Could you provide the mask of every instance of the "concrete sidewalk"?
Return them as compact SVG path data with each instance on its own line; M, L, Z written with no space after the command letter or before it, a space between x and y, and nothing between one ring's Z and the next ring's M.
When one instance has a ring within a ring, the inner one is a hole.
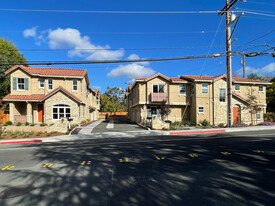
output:
M132 138L150 136L158 136L181 135L203 134L208 133L222 133L229 132L227 133L236 132L254 131L269 130L274 130L274 137L275 135L275 126L255 126L253 127L231 128L225 128L201 129L195 128L188 130L179 130L167 131L149 130L137 131L117 132L113 132L91 133L87 134L83 132L76 135L65 135L52 137L42 138L28 139L6 140L0 140L0 144L13 144L32 143L53 142L72 141L93 139L114 138ZM94 122L97 124L99 122Z

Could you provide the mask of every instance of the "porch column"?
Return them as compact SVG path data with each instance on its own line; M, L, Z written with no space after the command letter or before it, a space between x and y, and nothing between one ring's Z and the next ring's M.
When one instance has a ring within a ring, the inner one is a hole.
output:
M29 102L27 102L27 122L32 123L33 123L32 112L32 104Z
M9 120L13 122L14 122L14 103L9 103Z

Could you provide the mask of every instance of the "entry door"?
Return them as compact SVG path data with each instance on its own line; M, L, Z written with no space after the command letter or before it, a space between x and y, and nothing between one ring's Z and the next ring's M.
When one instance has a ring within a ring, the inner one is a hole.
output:
M44 116L43 108L43 104L38 104L38 122L43 122L43 114Z
M238 124L239 122L239 108L235 108L234 106L233 111L233 122L234 124Z

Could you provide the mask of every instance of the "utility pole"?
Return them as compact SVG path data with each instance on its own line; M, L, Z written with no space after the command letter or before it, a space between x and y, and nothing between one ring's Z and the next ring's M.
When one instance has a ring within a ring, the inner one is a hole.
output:
M239 0L230 0L232 1L226 0L226 5L218 14L218 15L222 15L226 13L226 51L227 57L226 55L227 65L227 94L228 98L227 102L227 114L228 112L227 119L227 127L231 127L233 123L232 114L233 110L232 105L232 70L231 65L232 67L231 58L231 29L230 22L231 24L230 17L230 8Z
M243 66L243 77L244 79L246 75L245 74L245 59L246 57L244 52L242 55L242 59L241 63Z

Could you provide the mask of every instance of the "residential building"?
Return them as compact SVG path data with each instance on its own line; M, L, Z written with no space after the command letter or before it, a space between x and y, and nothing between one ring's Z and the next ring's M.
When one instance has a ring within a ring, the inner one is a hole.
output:
M9 103L10 121L15 123L19 122L40 123L45 123L49 124L54 123L63 118L73 118L72 123L78 124L83 120L89 119L94 120L98 118L100 99L100 93L92 89L90 86L88 75L86 70L78 69L63 69L51 68L29 67L20 65L16 65L5 72L6 75L10 75L11 89L10 87L11 93L7 95L2 100Z
M145 121L155 115L160 116L160 105L164 100L170 107L171 112L166 119L172 121L181 121L183 118L197 124L205 119L209 121L211 125L226 124L227 122L227 90L226 75L210 76L188 76L184 75L179 78L175 78L167 77L159 73L158 73L150 77L144 78L137 78L133 85L127 87L126 92L128 111L128 116L131 121L138 123ZM250 124L252 117L254 124L257 123L263 122L263 115L266 111L266 85L270 84L269 82L257 80L253 80L242 78L233 78L232 85L233 124L242 123ZM249 108L248 110L249 102L248 101L249 95L256 95L258 108L256 114L251 115Z

